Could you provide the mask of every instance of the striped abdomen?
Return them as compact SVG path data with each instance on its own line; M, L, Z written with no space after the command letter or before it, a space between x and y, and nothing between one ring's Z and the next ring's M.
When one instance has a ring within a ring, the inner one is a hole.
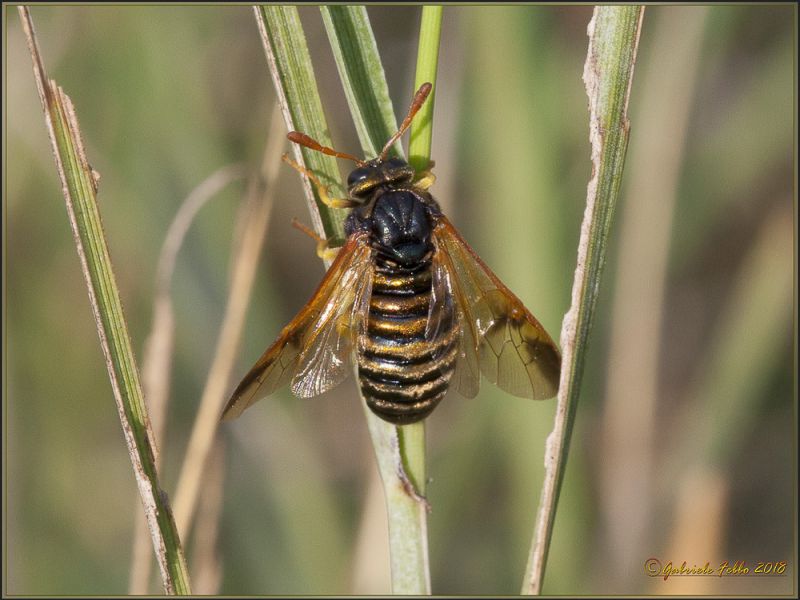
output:
M421 420L430 414L447 392L449 382L455 367L458 331L452 318L445 320L432 340L425 339L431 299L431 264L429 259L411 270L387 264L377 257L373 280L366 334L361 336L358 351L359 378L362 393L373 412L394 424L406 424Z

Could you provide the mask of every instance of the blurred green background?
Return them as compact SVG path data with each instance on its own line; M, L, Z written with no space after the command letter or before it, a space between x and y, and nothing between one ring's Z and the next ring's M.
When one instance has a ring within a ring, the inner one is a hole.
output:
M544 586L546 594L789 594L793 589L796 553L796 448L793 275L795 5L701 7L650 6L646 10L630 105L631 135L623 184ZM128 589L134 518L140 507L62 198L16 8L6 6L5 261L5 593L124 595ZM138 361L151 325L155 267L167 228L187 194L214 171L232 163L258 168L275 95L250 7L36 6L31 10L47 68L74 101L91 165L101 173L99 204ZM472 246L555 336L568 303L590 168L586 96L581 82L591 7L451 7L446 6L434 124L435 195ZM285 392L220 428L222 469L209 468L193 533L185 541L194 592L232 594L351 594L388 592L385 517L367 430L352 380L320 399L300 402ZM449 396L428 421L430 553L434 594L518 594L541 486L544 440L552 425L555 401L533 402L510 398L486 383L475 401ZM160 482L172 495L218 333L227 294L234 221L246 184L239 179L202 208L179 255L172 289L176 312L176 345ZM284 166L232 386L314 290L324 271L311 242L288 225L293 216L309 222L297 174ZM412 92L420 7L369 7L396 112L402 116ZM345 152L360 152L317 8L301 9L334 145ZM650 578L643 568L649 556L679 564L787 561L784 576Z

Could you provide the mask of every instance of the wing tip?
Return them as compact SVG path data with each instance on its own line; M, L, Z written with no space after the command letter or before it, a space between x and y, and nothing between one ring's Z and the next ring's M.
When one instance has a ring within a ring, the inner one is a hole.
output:
M233 396L228 402L222 412L219 419L220 422L228 422L240 416L246 407L241 405L237 400L236 396Z

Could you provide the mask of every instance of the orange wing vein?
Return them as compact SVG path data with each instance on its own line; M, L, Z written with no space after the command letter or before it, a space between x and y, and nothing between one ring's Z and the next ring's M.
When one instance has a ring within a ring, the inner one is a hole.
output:
M237 417L249 406L283 386L291 383L292 392L297 396L306 398L322 394L340 383L348 376L354 341L362 327L368 308L372 277L371 260L372 251L364 235L355 235L348 239L310 300L283 330L275 342L268 348L235 389L222 414L222 420L228 420Z
M437 249L434 260L434 281L445 280L452 290L461 331L461 349L460 358L451 385L465 397L474 397L478 390L479 378L478 368L488 380L514 396L545 400L555 395L559 385L561 358L558 348L542 326L516 297L483 262L444 215L435 217L434 240Z

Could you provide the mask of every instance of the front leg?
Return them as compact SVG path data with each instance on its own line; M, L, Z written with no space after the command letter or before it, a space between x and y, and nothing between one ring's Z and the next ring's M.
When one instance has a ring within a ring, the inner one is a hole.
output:
M316 241L316 252L319 257L325 261L332 262L336 257L340 247L331 248L329 241L321 237L310 228L296 219L292 219L292 224L295 228L308 235Z
M435 165L435 161L430 161L424 170L420 171L415 175L414 184L417 187L423 190L427 190L432 186L437 177L433 174L432 170Z
M281 159L299 172L307 177L315 185L318 194L322 203L332 208L352 208L358 205L358 203L348 198L332 198L328 193L328 188L322 184L320 180L309 170L299 164L289 157L288 154L284 154Z

